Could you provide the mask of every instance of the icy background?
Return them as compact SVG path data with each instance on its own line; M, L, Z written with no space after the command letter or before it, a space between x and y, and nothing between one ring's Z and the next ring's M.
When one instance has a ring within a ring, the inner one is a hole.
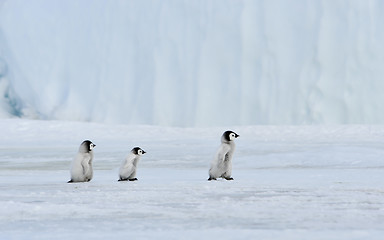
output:
M384 31L382 25L384 21L384 2L380 0L299 0L295 1L275 0L241 1L229 0L159 1L155 0L131 1L107 1L16 0L0 1L0 117L20 116L30 118L90 121L113 123L144 124L175 126L202 126L266 124L371 124L384 123L384 80Z
M351 240L382 239L384 232L383 148L384 127L376 124L384 124L384 27L384 1L376 0L184 0L112 0L0 0L0 240L47 239L276 239L293 240L304 239ZM218 146L222 132L229 129L240 133L233 163L233 181L207 181L209 164ZM95 142L94 179L88 183L67 184L70 164L81 142L87 138ZM148 152L139 162L138 182L117 182L117 169L133 146L139 146Z

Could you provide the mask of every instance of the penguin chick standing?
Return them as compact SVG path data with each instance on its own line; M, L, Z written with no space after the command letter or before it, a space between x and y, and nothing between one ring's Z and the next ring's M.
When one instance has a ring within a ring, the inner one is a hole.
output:
M86 141L83 141L79 148L79 150L77 154L72 163L71 171L71 180L67 182L69 183L76 182L88 182L92 179L93 175L92 160L93 162L93 149L96 145L90 141L88 140L84 140Z
M231 176L232 168L232 159L235 148L234 140L240 136L238 134L232 131L227 131L222 134L221 140L221 144L214 158L211 163L211 166L209 172L209 180L217 180L217 178L223 178L227 180L234 180Z
M142 155L146 153L144 150L138 147L136 147L132 149L130 153L122 163L122 164L119 171L119 177L120 177L118 181L134 181L138 180L136 176L137 165Z

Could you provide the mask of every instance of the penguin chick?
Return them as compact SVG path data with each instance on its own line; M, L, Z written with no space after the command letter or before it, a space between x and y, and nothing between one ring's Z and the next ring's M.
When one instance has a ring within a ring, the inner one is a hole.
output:
M92 179L93 175L92 160L93 162L93 149L96 145L89 140L84 140L86 141L83 141L79 148L78 152L73 161L70 173L71 173L71 180L67 182L69 183L78 182L88 182Z
M238 134L232 131L227 131L222 134L221 140L221 144L214 158L211 163L211 166L209 172L209 180L217 180L217 178L223 178L227 180L234 180L231 176L232 170L232 159L235 148L234 140L240 136Z
M146 153L144 150L138 147L136 147L132 149L130 153L122 163L119 172L119 180L117 181L134 181L138 180L136 176L137 165L142 155Z

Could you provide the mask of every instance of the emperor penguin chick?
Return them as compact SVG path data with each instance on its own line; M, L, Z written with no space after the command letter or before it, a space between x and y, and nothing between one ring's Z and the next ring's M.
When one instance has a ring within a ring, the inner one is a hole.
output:
M67 182L69 183L76 182L88 182L92 179L93 175L92 160L93 162L93 149L96 145L89 140L84 140L86 141L83 141L79 148L79 150L72 163L71 172L70 170L71 176L71 180Z
M146 153L144 150L138 147L134 147L131 151L130 153L122 163L119 172L119 180L117 181L134 181L138 180L136 176L137 165L142 155Z
M232 159L235 148L234 140L240 136L238 134L232 131L227 131L222 134L221 140L221 144L214 158L211 163L211 166L209 172L209 180L217 180L217 178L223 178L227 180L234 180L231 176L232 170Z

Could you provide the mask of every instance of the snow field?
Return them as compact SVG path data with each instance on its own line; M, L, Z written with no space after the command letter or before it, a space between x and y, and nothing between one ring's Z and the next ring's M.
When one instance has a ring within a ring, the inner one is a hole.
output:
M381 239L384 229L384 212L383 169L381 144L384 139L384 127L374 126L292 127L253 126L229 128L240 134L234 158L233 173L234 181L207 181L209 164L220 142L221 133L228 128L172 128L142 126L106 125L102 124L50 121L13 120L0 120L3 137L0 142L0 239L66 239L80 237L99 239L114 238L157 239L193 239L197 238L248 239ZM79 144L85 139L90 139L95 143L94 178L90 183L67 184L70 163L77 151ZM147 151L139 163L138 182L118 182L117 168L133 146L139 146Z

